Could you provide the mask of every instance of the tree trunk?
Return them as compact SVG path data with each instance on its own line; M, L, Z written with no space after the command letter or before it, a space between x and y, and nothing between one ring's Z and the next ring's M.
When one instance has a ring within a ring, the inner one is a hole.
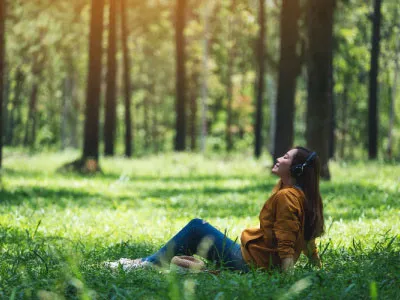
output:
M348 107L348 89L349 81L345 80L345 84L343 93L342 98L342 119L341 141L340 154L340 158L343 159L345 158L346 138L348 133L348 115L347 111Z
M381 4L382 0L375 0L372 33L372 40L370 73L369 74L369 94L368 117L368 153L369 159L377 159L378 122L378 113L377 109L378 105L378 85L377 80L379 68L380 37L381 9Z
M143 121L144 121L143 125L144 131L144 147L146 152L148 152L150 147L150 135L149 124L150 120L149 116L149 112L151 104L150 103L150 99L153 95L150 95L150 88L148 85L147 89L146 94L143 99L143 112L144 116Z
M262 151L263 141L262 133L263 115L263 110L265 83L265 41L266 29L265 14L266 16L265 7L265 0L259 0L259 38L257 50L258 62L257 94L256 106L255 127L255 138L254 153L256 158L260 157Z
M124 138L125 142L125 157L131 157L134 149L132 148L133 136L132 130L131 109L131 93L130 70L130 59L128 49L128 37L126 21L126 5L125 0L120 0L121 31L121 35L123 54L123 68L124 90L125 122L125 134Z
M226 75L227 99L228 100L227 107L227 118L225 138L226 142L226 148L227 152L233 151L233 142L232 131L231 131L233 115L232 109L233 97L233 86L232 77L234 72L235 54L235 45L236 47L234 32L233 28L235 24L235 9L236 5L235 0L231 0L230 11L229 32L228 41L229 45L228 54L227 73Z
M174 144L175 151L185 151L186 126L186 120L185 89L186 85L185 78L185 40L184 36L185 20L186 0L176 0L176 35L175 39L176 43L176 108L176 132Z
M192 76L192 81L191 79L192 86L190 90L190 137L191 141L190 145L191 151L195 151L197 146L197 108L198 86L198 73L194 70L193 69Z
M87 89L85 115L84 140L84 145L82 157L84 161L92 159L98 164L99 154L99 115L100 93L102 64L102 48L103 26L103 20L104 0L92 0L89 43L89 57Z
M63 150L67 148L69 144L68 139L68 122L69 112L70 108L69 107L72 99L71 95L72 87L72 82L71 77L72 76L68 75L67 76L64 80L64 91L62 99L62 105L61 126L61 150Z
M114 149L116 130L116 73L117 69L116 54L116 0L109 0L109 21L108 44L107 76L106 80L107 84L105 104L105 111L104 134L104 154L108 156L114 156Z
M208 87L207 83L208 79L208 49L209 45L208 36L208 21L209 23L208 17L209 13L208 12L208 7L209 6L205 5L204 10L204 30L203 51L203 55L202 59L203 65L203 72L201 90L202 107L201 142L201 150L204 154L206 150L206 141L208 129L207 122L208 106L207 102L208 98Z
M35 142L35 137L36 115L37 98L38 90L38 85L36 81L36 79L32 87L30 96L29 107L28 113L27 120L25 127L24 146L33 146Z
M329 72L329 76L328 97L328 101L330 108L330 114L329 118L330 122L329 145L329 159L334 158L335 153L336 139L335 135L336 121L336 111L334 93L334 87L333 66L333 53L330 53ZM333 47L332 46L331 51L332 52L333 51Z
M395 113L397 90L398 75L400 70L400 65L398 57L398 55L400 48L400 41L398 40L397 48L395 54L396 54L395 65L393 84L392 92L391 97L390 113L390 117L388 133L388 142L386 152L388 158L392 160L393 152L393 131L395 119L396 114Z
M3 136L3 104L4 88L5 66L5 20L6 12L5 14L6 4L6 0L0 0L0 170L2 166L2 158Z
M9 112L9 116L7 124L7 128L5 136L5 144L10 146L14 144L14 130L16 126L20 124L19 121L18 114L20 111L21 101L22 103L21 95L25 78L24 75L20 69L17 69L15 77L16 84L13 92L14 96L12 100L12 104Z
M299 36L299 29L300 5L298 0L283 0L283 4L281 9L280 30L281 41L280 50L281 54L279 64L278 86L276 106L276 119L274 148L273 153L274 161L293 146L294 134L295 97L296 87L296 79L300 72L300 60L296 52L296 48L298 44Z
M330 175L328 163L329 157L330 108L329 103L329 71L332 52L333 18L335 4L335 0L328 0L324 1L316 0L309 0L308 21L308 39L309 43L308 56L308 92L307 113L306 136L307 146L317 152L320 158L321 164L321 177L326 180L330 180Z

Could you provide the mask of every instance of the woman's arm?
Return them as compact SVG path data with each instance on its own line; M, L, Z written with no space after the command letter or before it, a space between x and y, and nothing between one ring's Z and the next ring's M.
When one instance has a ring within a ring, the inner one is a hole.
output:
M308 258L310 263L315 266L321 269L322 265L318 252L315 241L315 239L313 239L309 241L306 241L306 247L303 251L303 252Z
M277 248L282 264L281 266L283 271L289 271L294 265L295 243L300 232L301 224L298 217L299 211L298 199L291 194L284 192L279 192L276 197L276 204L275 215L276 217L273 228L277 241Z
M283 258L282 261L282 270L285 272L287 272L294 268L294 262L293 257L286 257L288 258Z

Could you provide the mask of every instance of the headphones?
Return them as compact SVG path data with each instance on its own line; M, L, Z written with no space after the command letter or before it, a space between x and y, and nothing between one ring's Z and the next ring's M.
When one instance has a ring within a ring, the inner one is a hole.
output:
M310 165L311 162L315 159L317 155L316 152L312 152L307 158L305 162L301 164L299 164L292 166L290 170L291 172L292 177L300 177L303 173L305 168Z

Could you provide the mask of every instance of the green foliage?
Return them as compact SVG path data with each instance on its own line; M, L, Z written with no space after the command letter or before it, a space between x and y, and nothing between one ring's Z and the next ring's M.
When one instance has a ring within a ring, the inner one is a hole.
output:
M86 88L90 2L81 0L67 1L29 1L15 0L8 2L6 32L7 76L6 108L6 144L16 146L23 145L25 132L29 129L28 111L31 92L34 84L38 84L38 101L35 115L37 132L35 141L28 145L31 149L79 147L83 129L83 117ZM225 140L228 96L227 87L228 77L233 78L233 112L231 129L235 149L241 151L251 149L253 143L254 95L254 83L256 71L255 44L258 34L258 2L239 0L232 7L232 0L213 1L189 1L185 34L186 39L188 91L197 101L197 118L194 122L200 134L200 91L203 73L203 42L206 35L209 41L208 72L208 147L216 151L226 151ZM127 0L127 8L132 87L132 110L136 155L170 151L175 131L175 54L174 35L175 1L147 1ZM343 158L362 158L365 154L367 135L367 111L370 40L372 7L370 1L337 1L335 25L334 71L334 96L336 108L336 122L337 156ZM399 59L399 48L398 44L400 5L398 1L382 1L382 40L380 62L379 149L384 150L388 142L389 119L388 114L394 85L395 59ZM280 1L266 1L267 43L268 48L266 103L272 103L276 96L276 64L279 59L279 36ZM302 142L305 130L306 80L304 71L298 83L295 124L296 140ZM118 152L122 154L125 125L123 121L124 109L122 98L122 84L119 83L117 146ZM400 109L399 93L397 93L396 115L393 132L393 157L399 158L400 134L398 116ZM272 122L271 111L272 105L264 105L264 139L266 145L271 140L269 128ZM210 10L208 26L206 31L203 12L206 7ZM301 20L300 37L306 36L304 20ZM120 48L117 56L122 67L122 53ZM105 36L109 18L105 18ZM107 43L104 38L104 50Z
M205 273L184 275L155 270L138 270L128 274L121 270L114 273L102 267L101 262L125 257L142 257L156 250L192 218L201 217L222 230L227 229L230 237L238 237L243 229L258 224L258 213L277 180L269 172L270 161L257 161L239 156L223 157L214 156L206 157L190 154L168 154L131 160L116 158L102 158L103 173L88 177L55 171L59 166L75 157L76 153L28 155L15 149L6 149L0 194L0 298L81 299L235 299L269 298L274 299L354 299L363 298L396 299L400 297L399 280L400 229L398 225L400 188L398 166L389 164L356 162L331 164L333 182L323 182L321 187L325 206L326 232L319 245L324 267L320 270L312 269L302 257L292 276L277 272L267 273L255 270L246 275L223 270L219 275Z

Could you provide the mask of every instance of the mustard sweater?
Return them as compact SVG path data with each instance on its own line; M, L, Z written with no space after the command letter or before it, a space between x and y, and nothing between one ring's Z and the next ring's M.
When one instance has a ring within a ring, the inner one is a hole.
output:
M259 216L260 224L259 228L251 228L243 231L241 237L241 248L243 257L247 263L263 268L267 269L273 266L281 266L283 258L292 257L295 263L303 250L308 257L316 255L317 251L314 239L306 243L304 239L304 209L305 195L300 189L293 187L285 187L278 190L267 200L262 208Z

